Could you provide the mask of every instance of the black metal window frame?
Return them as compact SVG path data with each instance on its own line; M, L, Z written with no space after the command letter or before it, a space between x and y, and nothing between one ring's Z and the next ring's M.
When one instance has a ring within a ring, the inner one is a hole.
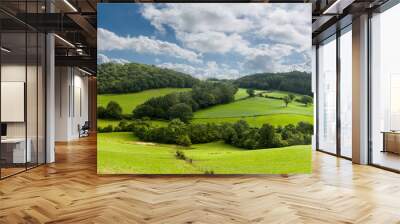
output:
M340 92L341 71L340 62L341 58L340 57L340 39L342 35L348 32L351 32L352 23L351 23L341 28L338 26L336 32L320 41L316 46L316 59L315 57L316 63L316 94L315 92L316 98L316 124L315 122L316 128L316 151L322 152L331 155L335 156L349 160L352 160L352 158L342 155L341 144L341 129L340 106ZM335 60L336 66L336 149L335 153L330 152L319 147L319 121L318 123L319 117L319 95L320 91L319 86L319 66L320 68L319 61L319 50L320 44L325 42L329 42L334 40L336 43L336 62Z

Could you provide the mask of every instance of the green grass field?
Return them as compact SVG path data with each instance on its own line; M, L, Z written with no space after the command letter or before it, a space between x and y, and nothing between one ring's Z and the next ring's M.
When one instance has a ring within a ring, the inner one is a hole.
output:
M251 126L260 127L265 123L269 123L273 125L280 125L295 124L302 121L313 123L313 106L306 107L302 104L295 102L290 103L286 108L281 100L259 97L247 98L246 89L239 89L235 96L236 101L229 104L219 105L198 111L194 113L193 123L209 123L214 122L218 123L229 122L235 122L239 120L246 120ZM121 103L119 104L124 108L124 112L129 108L133 108L147 100L153 96L161 96L173 92L187 91L191 89L185 89L165 88L167 89L149 90L137 93L124 94L102 95L99 96L99 105L106 105L111 99ZM120 121L110 120L106 120L98 119L98 127L104 127L108 125L117 126ZM269 96L280 97L286 96L289 92L275 91L264 91L258 90L255 92L263 92ZM166 122L160 121L152 121L152 123L160 126L166 124ZM295 94L296 98L302 95Z
M246 98L248 95L246 92L246 89L240 88L239 88L235 95L235 100Z
M124 114L131 114L133 109L137 106L143 103L147 100L151 98L165 95L170 93L177 92L189 91L191 88L163 88L161 89L155 89L147 90L140 92L136 93L116 94L102 94L97 97L98 102L98 106L107 106L108 102L112 101L116 101L122 108Z
M244 150L219 142L193 145L191 148L183 148L178 146L148 143L140 142L132 133L98 133L98 152L97 156L98 162L98 172L101 174L200 174L211 171L215 174L274 174L311 173L311 147L307 145L294 146L274 149ZM192 159L192 163L182 160L176 159L175 154L177 149L183 151L188 158Z
M293 114L272 114L270 115L253 116L241 117L219 118L196 118L191 121L193 123L223 123L227 122L229 123L233 123L240 120L245 120L250 126L257 127L261 127L263 124L268 123L275 126L280 126L278 125L284 126L288 124L296 124L301 121L306 122L313 124L313 116Z
M243 88L239 88L235 95L235 100L243 99L244 98L248 97L247 90ZM255 90L255 94L261 93L265 93L268 91L262 90ZM276 92L275 90L274 93ZM283 91L282 93L284 93Z
M313 116L313 107L310 106L306 107L304 105L297 102L292 102L286 108L282 100L273 99L261 97L254 97L243 100L236 101L228 104L219 105L205 109L195 112L194 118L218 118L241 117L254 116L259 115L282 114L296 114L300 115Z
M97 126L99 127L103 127L101 128L105 127L109 125L114 126L112 127L118 126L118 125L120 121L118 120L111 120L101 119L97 119Z

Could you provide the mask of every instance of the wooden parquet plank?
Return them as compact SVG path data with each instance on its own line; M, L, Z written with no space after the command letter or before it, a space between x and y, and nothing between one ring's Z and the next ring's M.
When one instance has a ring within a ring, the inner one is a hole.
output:
M115 223L119 224L128 223L188 223L314 223L400 223L400 175L368 166L353 165L348 161L317 152L313 154L313 175L247 175L225 176L140 176L130 175L100 176L96 174L96 140L94 136L76 142L57 144L56 163L40 167L10 178L0 181L0 223Z

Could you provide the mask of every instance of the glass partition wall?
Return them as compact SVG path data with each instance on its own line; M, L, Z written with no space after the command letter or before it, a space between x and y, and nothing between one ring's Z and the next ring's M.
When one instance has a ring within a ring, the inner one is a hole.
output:
M317 150L340 156L349 159L352 157L352 69L352 42L351 25L350 25L323 41L318 45L317 54L317 113L316 119L317 127Z
M45 54L45 35L37 31L25 24L16 20L7 14L0 12L0 45L1 49L0 66L0 88L1 92L0 103L1 138L0 151L0 179L4 178L37 166L41 164L45 163ZM39 10L38 5L27 5L23 2L19 2L18 6L26 12L35 12L31 10ZM7 26L10 21L15 24L12 26Z
M341 31L340 42L339 56L340 72L340 85L339 89L340 99L340 104L339 108L340 114L340 155L348 158L352 158L352 38L351 25Z
M336 69L336 36L333 36L320 44L318 48L318 81L318 116L317 120L318 124L318 149L326 152L335 154L337 146L336 145L336 81L337 74Z
M398 30L398 23L400 20L400 3L379 14L374 14L371 20L371 56L370 111L370 138L371 142L370 157L370 163L382 167L398 171L400 171L400 76L400 61L399 57L400 47L400 34Z
M369 43L369 90L368 94L369 102L368 108L369 118L369 145L369 164L394 171L400 172L400 60L398 56L400 49L400 34L397 27L400 20L400 4L388 2L376 10L369 19L368 35ZM329 38L318 45L317 58L317 74L318 84L317 88L318 112L316 117L317 123L317 149L326 152L350 159L352 154L352 35L351 25L337 32L335 36Z

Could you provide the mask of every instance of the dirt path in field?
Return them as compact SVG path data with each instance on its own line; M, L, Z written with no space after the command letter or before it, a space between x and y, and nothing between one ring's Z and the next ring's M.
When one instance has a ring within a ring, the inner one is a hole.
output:
M157 145L157 144L150 142L145 142L137 141L133 141L132 143L140 145L151 145L152 146Z

